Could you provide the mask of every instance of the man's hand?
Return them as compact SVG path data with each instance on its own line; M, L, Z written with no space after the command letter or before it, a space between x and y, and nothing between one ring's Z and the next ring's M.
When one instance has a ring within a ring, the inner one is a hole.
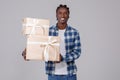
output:
M54 63L60 63L62 60L62 55L61 54L59 55L60 57L59 61L54 61Z
M26 59L26 47L22 53L22 55L25 61L29 61L30 60Z

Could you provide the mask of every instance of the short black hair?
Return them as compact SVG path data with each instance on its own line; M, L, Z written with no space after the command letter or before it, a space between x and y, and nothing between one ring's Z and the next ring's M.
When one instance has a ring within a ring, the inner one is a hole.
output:
M66 8L68 12L68 14L70 14L69 7L67 7L67 5L60 4L57 8L56 10L56 14L57 12L60 8Z

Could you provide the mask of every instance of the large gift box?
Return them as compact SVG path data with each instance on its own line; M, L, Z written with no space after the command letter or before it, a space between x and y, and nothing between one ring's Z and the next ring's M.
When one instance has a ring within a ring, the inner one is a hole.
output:
M51 36L44 36L34 35L30 35L27 39L27 46L26 55L26 59L34 60L38 60L51 61L59 61L60 57L59 54L60 56L60 48L59 50L60 42L60 38L59 37Z
M27 35L31 34L40 35L48 36L49 32L49 23L50 23L48 19L44 19L30 18L24 18L22 22L23 24L23 34Z

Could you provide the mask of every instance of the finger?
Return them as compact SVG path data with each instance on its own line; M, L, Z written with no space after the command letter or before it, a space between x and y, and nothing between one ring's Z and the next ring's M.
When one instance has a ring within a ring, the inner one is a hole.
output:
M26 60L26 56L24 56L24 60Z
M22 56L24 56L24 52L22 52Z
M56 61L53 63L60 63L60 61Z
M23 51L22 54L22 56L25 56L26 55L26 51Z

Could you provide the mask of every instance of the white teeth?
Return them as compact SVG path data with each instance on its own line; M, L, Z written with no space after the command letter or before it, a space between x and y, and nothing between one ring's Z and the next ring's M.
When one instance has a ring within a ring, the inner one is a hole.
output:
M61 18L61 20L65 20L65 18Z

